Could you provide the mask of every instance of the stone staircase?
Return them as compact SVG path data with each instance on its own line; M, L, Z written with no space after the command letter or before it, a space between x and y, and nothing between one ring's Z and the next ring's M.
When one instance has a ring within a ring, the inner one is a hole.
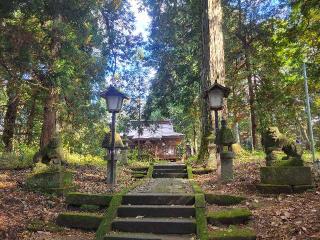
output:
M194 195L190 194L149 193L130 193L123 197L122 205L118 209L118 216L112 221L112 232L106 235L104 239L107 240L133 240L137 239L164 240L188 240L195 239L196 228L195 211L194 204L195 200Z
M152 177L155 178L188 178L187 170L187 166L184 164L156 164L158 165L154 165L153 173Z

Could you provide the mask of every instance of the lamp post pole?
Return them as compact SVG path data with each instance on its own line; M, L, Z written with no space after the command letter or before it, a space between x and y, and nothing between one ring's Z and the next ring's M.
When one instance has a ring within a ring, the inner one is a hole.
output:
M306 63L304 63L303 66L304 83L306 98L306 107L308 118L308 124L310 137L311 147L313 162L317 161L316 160L315 151L314 137L313 135L312 120L310 103L310 98L308 88L308 83L306 67Z
M215 120L215 133L216 139L217 139L219 128L219 119L218 110L216 109L214 110ZM217 158L218 156L218 154L220 151L218 144L216 147Z
M110 151L111 159L110 158L111 162L111 184L114 185L116 184L116 171L115 154L115 129L116 113L114 112L112 112L112 116L111 131L111 147Z

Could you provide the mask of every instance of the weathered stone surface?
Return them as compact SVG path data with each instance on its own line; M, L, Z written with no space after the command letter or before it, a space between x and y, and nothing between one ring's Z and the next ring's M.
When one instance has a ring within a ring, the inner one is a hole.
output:
M236 140L233 133L232 129L228 128L225 120L222 120L221 123L221 128L218 132L217 137L215 141L216 144L219 145L231 147L232 144L236 143Z
M262 167L260 170L261 183L263 184L284 185L312 185L312 179L311 168L309 167Z
M94 214L82 213L75 213L68 212L64 213L61 213L56 220L58 225L70 228L77 228L87 230L96 230L99 226L102 220L103 220L103 216L98 215Z
M225 182L232 181L233 179L233 156L234 156L232 152L224 152L222 153L221 154L221 180Z
M106 235L105 240L194 240L195 238L193 234L185 235L184 235L178 234L180 235L173 234L163 235L165 234L160 234L142 233L111 233Z
M118 216L121 217L134 217L138 216L151 217L164 217L168 218L173 217L183 217L187 218L196 216L195 215L195 209L193 206L179 205L127 205L123 205L119 207L118 212Z
M71 193L67 194L66 199L66 203L69 205L77 206L86 205L96 205L104 207L107 207L111 201L112 195L92 194L82 193L76 192Z
M269 194L274 194L289 193L287 194L293 193L293 190L291 186L289 185L281 185L263 184L259 184L256 186L258 191L262 193Z
M186 194L167 194L155 193L143 194L133 193L127 195L123 197L123 204L140 205L152 205L156 204L161 205L193 205L194 203L194 195Z
M162 218L120 218L114 220L112 224L112 229L117 231L132 232L145 232L150 233L171 234L191 234L196 232L196 222L194 219L184 218L176 218L172 219Z
M206 193L205 196L206 202L209 204L215 204L221 206L237 205L238 204L245 200L247 198L240 196L229 195L223 194L214 194Z
M213 212L209 212L207 218L208 222L212 224L240 224L245 223L251 219L252 214L248 209L242 208L233 208L235 209L224 210Z
M312 190L315 189L315 185L296 185L298 186L293 186L293 191L296 193L300 193L304 192L308 190Z

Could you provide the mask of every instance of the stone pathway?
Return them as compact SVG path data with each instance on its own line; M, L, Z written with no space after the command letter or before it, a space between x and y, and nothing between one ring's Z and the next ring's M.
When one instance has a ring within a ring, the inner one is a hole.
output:
M112 233L107 234L106 239L139 240L137 239L178 240L189 240L196 239L196 229L195 210L194 206L195 200L192 188L188 179L178 178L180 176L174 175L170 175L175 178L162 178L149 179L142 185L134 189L123 197L122 205L118 209L118 217L112 222ZM164 169L171 169L172 164L160 168ZM178 168L186 167L180 164Z

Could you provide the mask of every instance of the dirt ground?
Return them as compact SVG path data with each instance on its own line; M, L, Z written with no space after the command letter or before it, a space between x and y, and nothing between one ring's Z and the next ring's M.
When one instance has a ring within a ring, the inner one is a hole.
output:
M33 232L27 231L27 226L31 221L38 220L49 222L54 222L59 213L66 211L66 207L63 197L57 197L26 191L23 186L25 179L31 170L0 170L0 240L34 239L41 240L47 239L62 240L74 240L79 239L86 240L93 239L95 232L85 232L78 230L65 229L62 231L54 233L43 231ZM93 167L78 167L75 169L75 184L79 187L78 191L90 193L108 193L117 192L125 186L132 184L133 180L128 169L123 168L119 169L118 184L117 188L112 188L105 183L105 169Z
M234 182L222 185L218 180L216 172L204 175L195 176L196 180L206 192L225 193L245 196L247 199L242 205L249 208L253 213L253 218L249 226L255 230L259 239L286 240L311 240L320 239L320 194L319 179L314 180L318 186L316 190L311 192L306 192L302 194L261 195L256 191L255 184L259 183L259 167L264 164L260 161L255 162L235 164L234 171ZM209 206L209 209L214 210L215 206Z

